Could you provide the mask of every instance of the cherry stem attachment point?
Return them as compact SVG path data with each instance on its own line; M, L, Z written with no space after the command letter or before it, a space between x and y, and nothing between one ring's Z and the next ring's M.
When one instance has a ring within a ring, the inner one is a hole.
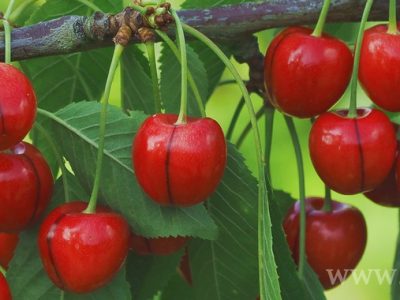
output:
M321 10L317 24L312 34L312 36L319 37L322 35L325 24L331 1L332 0L324 0L323 6Z
M12 29L10 24L8 20L12 11L15 1L16 0L10 0L5 14L3 17L3 22L5 37L5 63L10 64L11 62L11 33Z
M146 15L147 11L147 8L134 4L131 4L130 7L136 11L137 11L142 15Z
M186 124L187 120L187 97L188 89L187 91L188 75L188 68L187 57L185 37L184 35L183 26L176 11L172 8L170 11L175 20L176 25L177 37L178 42L180 50L181 58L181 102L180 111L176 125L182 124Z
M301 147L298 135L296 131L295 125L292 118L288 116L285 116L285 120L291 137L295 152L298 171L299 183L299 189L300 211L300 227L299 250L299 258L298 271L300 279L304 280L306 259L306 218L305 195L305 181L303 159L302 154Z
M35 122L35 127L41 134L45 139L48 144L52 150L54 154L61 171L64 190L65 203L70 201L70 192L69 194L70 189L69 187L67 175L68 173L64 164L62 156L57 146L53 141L53 140L45 128L38 122Z
M0 264L0 272L4 275L2 276L6 276L6 271Z
M332 204L331 189L327 186L325 184L325 197L324 202L323 211L327 212L331 212L332 210Z
M397 21L397 17L396 12L397 14L396 0L390 0L389 13L389 18L388 31L386 31L390 34L398 34Z
M160 113L162 104L159 86L156 57L155 50L155 46L154 42L145 42L149 61L149 65L151 74L152 81L153 93L155 104L155 111L156 113Z
M281 299L280 289L280 285L276 271L277 267L274 257L271 239L266 237L272 237L271 224L271 219L268 202L267 183L265 173L265 165L260 133L253 105L247 89L240 75L232 63L219 47L206 36L197 30L183 23L183 29L209 47L225 65L235 79L243 95L249 114L253 130L255 147L257 160L258 178L258 232L258 244L259 272L260 300L271 299Z
M188 70L188 80L189 84L197 103L200 113L202 117L206 117L206 114L204 104L198 88L189 69ZM168 46L174 54L180 63L181 63L181 57L179 51L179 50L175 44L169 36L165 33L159 30L155 30L156 32L161 38Z
M123 45L115 44L114 52L107 79L104 93L101 102L101 108L99 126L99 134L98 149L97 160L94 183L92 193L89 202L88 206L83 213L94 213L96 209L97 202L100 185L102 169L104 152L107 113L108 105L112 83L122 54L124 49Z
M349 118L357 118L357 95L358 83L359 65L361 52L361 48L364 35L365 26L369 16L373 2L373 0L367 0L363 13L359 29L355 47L355 53L354 58L353 71L351 79L351 90L350 105L348 115Z

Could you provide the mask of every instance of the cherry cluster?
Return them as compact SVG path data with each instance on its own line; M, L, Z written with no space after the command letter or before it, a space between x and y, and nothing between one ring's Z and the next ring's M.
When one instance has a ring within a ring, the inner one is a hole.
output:
M21 140L31 131L36 115L36 97L32 85L26 76L16 68L8 64L0 63L0 208L0 242L2 246L0 250L0 265L6 270L18 241L18 233L32 226L38 219L47 206L52 196L53 184L53 177L49 167L39 150L32 145ZM0 293L1 299L11 299L10 293L3 274L0 278Z
M349 195L363 193L374 202L387 206L400 206L400 180L400 162L396 163L398 144L396 138L397 125L393 124L384 112L376 108L358 108L352 116L349 110L328 111L342 96L350 82L353 66L353 57L351 51L344 42L328 34L314 35L310 29L302 27L292 27L284 30L274 39L266 53L264 68L267 95L272 105L285 114L300 118L315 118L309 137L309 146L311 159L316 171L327 187L339 193ZM364 218L358 209L334 201L329 210L323 209L324 198L307 198L306 203L306 251L309 264L314 270L325 288L332 288L341 282L330 282L328 270L335 271L355 268L362 256L366 245L367 231ZM366 30L362 44L359 69L359 79L364 89L375 104L385 110L396 112L400 112L400 70L394 67L400 63L398 52L400 46L399 35L389 33L387 25L379 25ZM298 263L299 255L299 206L297 202L289 211L284 221L284 227L294 260Z

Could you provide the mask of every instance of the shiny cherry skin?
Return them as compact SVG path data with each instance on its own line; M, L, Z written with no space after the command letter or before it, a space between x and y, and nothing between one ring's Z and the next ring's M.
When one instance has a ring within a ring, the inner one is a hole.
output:
M345 270L355 268L363 255L366 245L367 237L367 227L363 216L359 210L353 207L334 201L332 203L332 212L326 212L322 210L324 199L315 197L306 199L306 251L308 263L316 273L325 289L329 289L341 283L341 281L331 282L328 270L332 270L334 276L338 270L341 274L345 274ZM290 209L285 217L283 226L286 234L286 238L294 260L298 264L299 248L299 225L300 205L297 201Z
M132 233L130 239L129 249L133 251L140 255L152 255L161 256L170 255L178 251L185 246L189 238L185 237L170 237L150 238L146 238Z
M36 221L47 206L51 198L54 184L51 171L46 161L38 150L34 146L24 142L22 142L5 152L0 152L0 232L18 232L31 226Z
M3 63L0 63L0 150L5 150L18 143L25 137L32 127L36 116L36 97L32 86L28 78L20 71L11 65Z
M17 234L9 233L0 233L0 265L7 270L9 263L14 255L14 252L17 246L19 239L19 235Z
M120 269L126 258L128 251L130 232L129 226L122 216L112 212L108 209L100 207L92 214L82 213L87 206L86 202L72 202L60 206L51 212L46 218L40 228L38 242L41 257L45 270L54 284L64 290L75 293L86 293L97 289L108 283Z
M132 149L133 165L138 182L151 199L162 205L183 207L195 205L203 201L214 192L223 175L226 163L227 150L223 131L217 122L209 118L188 118L187 124L175 125L178 115L168 114L157 114L146 119L139 130L134 140Z
M3 274L0 271L0 299L3 300L12 300L12 297L10 289L8 284Z
M285 114L301 118L308 118L325 112L337 102L345 91L349 83L352 71L353 56L351 52L345 43L325 33L320 37L313 36L311 29L303 27L289 27L276 36L270 45L265 56L264 70L265 85L271 104Z
M367 94L375 104L386 110L399 113L400 109L400 34L391 34L387 32L388 28L387 25L377 25L365 31L361 52L360 60L359 77L362 86Z
M318 174L327 186L337 192L344 194L357 194L375 189L385 180L391 169L395 159L397 143L394 127L386 115L378 110L365 108L358 110L357 118L348 118L346 110L325 113L320 116L313 125L310 133L309 144L311 159Z

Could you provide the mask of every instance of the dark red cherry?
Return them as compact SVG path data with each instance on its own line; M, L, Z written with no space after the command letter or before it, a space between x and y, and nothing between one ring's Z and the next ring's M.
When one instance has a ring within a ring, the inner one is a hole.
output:
M0 150L5 150L18 143L25 137L32 127L36 114L36 97L32 86L28 78L20 71L11 65L2 63L0 63Z
M108 208L99 207L94 214L82 213L87 206L86 202L73 202L59 206L48 215L41 226L38 239L40 254L45 270L55 285L64 290L76 293L83 293L90 292L107 284L119 270L127 256L129 243L130 231L129 226L121 215L111 212Z
M5 152L0 152L0 232L18 232L30 226L36 221L47 206L51 198L53 189L53 178L49 166L39 151L34 146L24 142L22 142Z
M379 186L389 174L395 159L397 145L394 127L386 115L377 109L359 109L357 118L348 118L346 110L324 113L316 121L312 127L309 141L310 153L313 164L318 174L327 186L337 192L344 194L354 194L369 191Z
M396 112L400 111L400 34L389 34L387 25L377 25L365 31L361 52L360 60L359 77L362 86L367 94L372 100L376 104L382 108L389 111Z
M312 268L316 273L325 289L329 289L341 283L340 280L331 280L330 271L333 277L339 272L342 276L349 275L347 270L351 270L355 268L363 255L366 245L367 237L367 230L365 221L363 216L359 210L353 207L333 201L332 212L326 212L322 210L324 200L321 198L306 198L306 251L308 262ZM298 263L299 249L299 222L300 206L298 201L291 208L286 216L283 224L288 244L296 263Z
M17 246L19 239L19 238L18 234L6 233L0 233L0 265L7 270L9 263L14 255L14 252Z
M345 43L324 33L321 37L312 36L312 29L301 27L289 27L276 36L270 45L265 57L264 66L265 86L271 102L277 109L286 114L301 118L308 118L325 112L336 103L345 91L351 77L353 58L351 52Z
M133 251L140 255L155 255L159 256L172 254L184 247L189 238L185 237L172 237L150 238L146 238L132 233L131 235L129 248Z
M0 299L3 300L12 300L12 297L10 289L8 284L3 274L0 271Z
M153 200L162 205L181 206L192 206L203 201L214 192L223 175L226 163L226 145L224 135L218 123L210 118L188 118L187 124L175 125L178 115L166 114L158 114L150 117L143 123L134 140L132 150L133 164L137 180L144 190Z

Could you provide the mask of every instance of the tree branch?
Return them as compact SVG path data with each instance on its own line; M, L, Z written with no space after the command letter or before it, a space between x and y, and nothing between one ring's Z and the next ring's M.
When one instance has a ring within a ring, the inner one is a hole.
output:
M216 41L224 42L228 40L239 39L265 29L298 24L312 24L316 22L322 2L321 0L276 0L271 2L251 3L246 3L238 5L233 5L201 10L196 9L190 10L183 10L179 12L182 21L198 29ZM12 34L12 48L13 60L21 60L41 56L58 55L108 46L112 44L112 38L116 33L117 28L111 21L110 15L97 13L90 17L74 16L68 16L34 25L15 29ZM365 1L357 0L333 0L328 19L329 22L359 21ZM386 20L388 13L388 0L376 0L369 20ZM3 33L0 33L0 57L4 57L4 40ZM133 42L139 42L138 37ZM138 19L139 24L143 20Z

